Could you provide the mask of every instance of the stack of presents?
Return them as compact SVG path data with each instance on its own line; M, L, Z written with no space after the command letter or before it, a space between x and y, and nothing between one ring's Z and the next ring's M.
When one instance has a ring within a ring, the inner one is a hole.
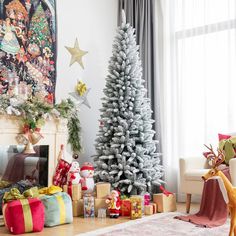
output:
M57 186L50 186L52 187L38 189L37 187L30 188L21 194L18 189L14 188L4 194L3 203L3 213L5 225L11 233L16 234L20 234L28 232L39 232L43 230L44 226L49 227L73 222L72 207L72 202L70 197L67 193L63 192L61 188Z
M119 216L130 217L130 219L135 219L140 218L144 215L151 215L160 212L176 211L176 202L174 193L168 195L163 193L157 194L153 194L153 201L152 203L149 194L133 196L129 198L125 196L120 197L115 190L111 191L111 187L110 183L97 183L95 193L89 194L83 192L80 184L70 186L66 185L63 186L64 193L60 187L52 185L51 187L39 189L36 187L26 190L22 195L18 190L13 188L10 192L5 193L4 197L3 212L5 224L11 233L16 234L20 234L28 232L38 232L43 230L44 226L50 227L73 222L73 216L76 217L80 216L104 218L108 216L116 218ZM115 210L111 205L113 193L117 201L113 202L113 207L115 204Z
M147 193L143 195L136 195L128 197L120 195L119 191L111 189L110 183L98 183L95 185L93 180L94 168L91 163L85 163L80 170L78 162L74 162L69 166L70 170L67 174L67 177L63 177L61 170L65 170L64 160L61 160L53 180L54 185L44 188L33 187L22 193L17 189L13 188L4 194L3 203L3 213L5 225L12 234L20 234L28 232L38 232L43 230L44 226L50 227L73 222L73 217L83 216L88 218L91 217L105 218L108 216L111 218L116 218L120 216L129 217L132 219L140 218L144 215L150 215L160 212L176 211L176 202L175 195L162 188L163 193L157 194L153 194L153 202L151 202L151 196Z
M104 218L108 216L112 218L118 218L116 217L112 217L114 214L113 208L109 207L109 203L112 198L113 193L118 193L115 190L111 191L111 187L110 183L97 183L95 189L96 189L95 193L91 194L84 194L81 189L81 185L72 185L72 191L71 196L72 202L73 216L76 217L82 216L87 217L93 217ZM147 193L143 195L134 195L130 197L122 196L114 204L118 207L117 215L120 216L130 217L131 219L135 219L140 218L144 215L151 215L162 212L167 212L176 211L176 199L175 194L163 192L158 194L153 194L153 200L151 203L151 196ZM65 192L68 192L68 187L66 184L63 188ZM119 197L119 193L115 197Z

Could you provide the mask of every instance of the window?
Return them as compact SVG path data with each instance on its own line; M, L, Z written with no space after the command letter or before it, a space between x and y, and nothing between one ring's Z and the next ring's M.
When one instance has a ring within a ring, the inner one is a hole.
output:
M203 149L203 143L212 143L217 145L217 132L232 132L236 131L236 29L236 0L175 0L174 15L174 26L175 52L177 81L179 121L180 130L182 138L181 144L182 148L181 154L191 155L195 155Z

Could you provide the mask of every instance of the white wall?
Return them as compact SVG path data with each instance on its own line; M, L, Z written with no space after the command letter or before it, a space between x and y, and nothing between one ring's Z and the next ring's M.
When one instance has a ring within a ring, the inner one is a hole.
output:
M77 79L82 79L91 89L90 93L88 97L91 106L91 110L85 106L81 106L80 118L82 130L82 143L84 150L80 157L80 162L91 161L91 155L95 155L94 143L99 124L100 113L101 101L100 99L103 95L103 90L105 83L105 78L107 74L108 61L111 55L111 50L117 22L117 0L57 0L57 13L58 35L58 48L57 71L57 79L56 98L58 103L63 98L68 97L68 93L74 90ZM69 66L71 56L65 48L65 46L73 47L76 37L78 38L79 44L81 49L90 52L82 58L85 67L84 71L77 62L70 67Z

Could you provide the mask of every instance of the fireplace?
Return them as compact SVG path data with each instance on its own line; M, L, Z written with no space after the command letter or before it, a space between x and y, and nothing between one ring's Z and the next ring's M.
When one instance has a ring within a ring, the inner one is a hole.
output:
M57 163L57 159L61 144L67 144L67 131L66 120L52 119L47 121L45 125L42 127L41 132L43 138L34 146L35 154L24 154L24 146L18 144L16 138L20 131L21 120L17 117L11 116L0 116L0 180L5 180L0 185L0 202L2 198L4 190L9 191L11 187L17 187L22 192L31 185L35 185L48 186L52 184L52 178ZM2 212L0 206L0 216ZM4 183L7 186L4 188ZM10 185L7 185L9 181Z
M38 181L44 181L43 184L47 186L52 184L52 179L56 164L57 164L57 158L60 148L60 144L67 144L67 131L66 120L52 119L47 121L45 125L41 128L41 133L43 137L37 144L38 145L33 148L37 149L35 155L31 156L21 157L25 160L23 165L21 162L22 167L24 164L28 170L30 169L29 165L33 165L33 163L38 163L45 166L44 167L46 170L46 178L39 175ZM16 137L20 132L20 126L21 122L18 117L10 116L0 116L0 150L5 148L9 152L13 152L10 154L19 156L23 152L24 146L19 145L17 142ZM5 169L8 162L4 159ZM45 175L45 172L40 172L44 175ZM2 164L0 168L4 169L3 168ZM26 178L27 173L24 173ZM43 169L42 165L40 169ZM10 171L15 171L14 169ZM2 163L1 159L0 163Z
M25 146L21 145L0 145L0 186L4 186L4 182L7 186L7 183L16 183L22 180L29 181L32 185L48 186L48 157L49 145L38 145L34 147L35 153L33 154L28 154L24 153Z

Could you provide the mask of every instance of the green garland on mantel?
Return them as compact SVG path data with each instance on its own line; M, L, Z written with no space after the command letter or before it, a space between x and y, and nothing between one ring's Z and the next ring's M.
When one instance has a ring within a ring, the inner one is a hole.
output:
M80 131L81 131L79 118L78 117L78 109L74 102L70 99L66 99L61 101L61 103L57 104L50 104L46 102L34 97L26 100L21 99L18 97L11 97L7 95L0 95L0 114L5 115L11 115L19 117L23 123L23 127L21 128L27 127L33 132L43 126L48 118L52 117L55 118L60 118L67 119L68 137L68 142L71 146L73 152L78 154L81 150L81 144Z

